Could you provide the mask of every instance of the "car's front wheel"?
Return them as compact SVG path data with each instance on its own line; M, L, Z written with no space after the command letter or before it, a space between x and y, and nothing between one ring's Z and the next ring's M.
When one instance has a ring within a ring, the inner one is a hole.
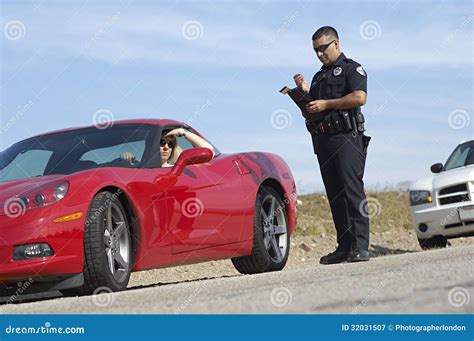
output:
M439 235L438 236L430 237L432 238L422 239L418 238L418 241L420 245L423 250L427 250L435 248L445 248L447 245L447 238L443 236Z
M112 292L124 290L128 284L131 272L132 254L130 227L124 208L119 199L117 193L104 191L97 194L90 205L85 225L84 236L84 264L83 269L84 281L84 285L79 288L64 291L65 295L78 294L86 295L92 294L98 289Z
M290 247L290 237L287 213L285 206L280 196L276 190L270 187L262 186L258 192L255 205L254 226L254 236L252 253L247 256L233 258L232 261L235 267L240 273L247 274L252 274L273 271L278 271L283 269L287 261Z

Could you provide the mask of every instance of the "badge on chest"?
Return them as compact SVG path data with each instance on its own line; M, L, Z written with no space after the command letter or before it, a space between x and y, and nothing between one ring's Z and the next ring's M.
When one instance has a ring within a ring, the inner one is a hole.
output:
M335 76L339 76L342 72L342 68L340 67L336 67L333 71L333 75Z

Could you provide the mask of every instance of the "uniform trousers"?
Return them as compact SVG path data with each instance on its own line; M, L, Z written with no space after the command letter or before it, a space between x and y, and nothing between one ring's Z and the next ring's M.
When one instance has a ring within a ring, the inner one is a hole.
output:
M363 134L344 133L335 135L323 134L312 135L314 150L317 155L321 173L329 202L337 234L338 249L345 250L368 250L369 244L369 221L367 211L367 202L364 190L363 176L365 167L366 155L363 144Z

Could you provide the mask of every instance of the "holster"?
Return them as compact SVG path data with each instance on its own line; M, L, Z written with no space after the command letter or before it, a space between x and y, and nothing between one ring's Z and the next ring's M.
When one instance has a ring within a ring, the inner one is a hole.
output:
M362 113L360 109L360 107L358 107L355 111L355 115L354 113L356 124L356 131L359 133L363 133L365 130L365 124L364 126L365 120L364 116Z
M366 135L362 135L363 141L363 152L366 153L367 153L368 146L371 139L371 137Z

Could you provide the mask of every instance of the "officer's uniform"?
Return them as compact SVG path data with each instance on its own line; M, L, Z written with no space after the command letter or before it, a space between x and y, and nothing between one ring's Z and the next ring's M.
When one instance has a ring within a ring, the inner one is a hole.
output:
M369 242L369 221L365 211L366 197L364 191L363 179L368 141L368 137L364 136L363 117L359 107L348 110L328 110L322 113L310 114L307 118L307 126L312 136L314 152L317 156L337 232L338 249L345 250L368 250ZM333 99L340 98L356 90L367 92L367 76L363 68L356 61L346 58L342 52L335 62L331 65L322 67L314 76L311 84L310 93L312 99Z

